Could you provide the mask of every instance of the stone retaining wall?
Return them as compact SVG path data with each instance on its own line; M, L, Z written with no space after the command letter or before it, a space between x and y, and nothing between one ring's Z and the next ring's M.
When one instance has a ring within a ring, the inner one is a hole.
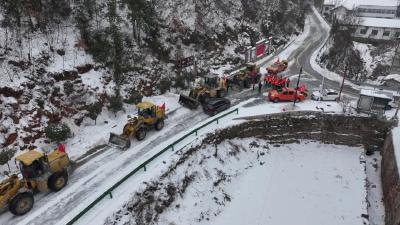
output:
M399 165L397 165L395 157L393 141L393 137L391 132L386 139L384 145L382 149L382 169L381 173L382 181L382 185L384 197L385 211L385 221L386 225L400 225L400 184ZM400 138L399 136L395 138Z
M328 144L339 144L351 146L363 146L368 152L378 150L382 147L386 136L393 123L387 121L383 121L368 117L344 116L346 115L319 113L321 112L301 111L298 112L291 112L265 115L261 116L240 118L248 121L235 126L228 130L224 130L220 131L221 135L220 137L224 139L231 139L237 137L255 137L265 139L272 143L277 142L282 143L289 143L296 142L300 139L307 139L319 141Z
M240 118L240 120L247 120L246 122L236 125L231 128L218 131L213 135L209 137L216 145L227 139L254 137L261 138L271 143L284 144L297 142L301 139L306 139L318 141L328 144L333 144L353 146L360 146L366 149L367 154L373 151L382 151L382 182L386 215L386 225L400 225L400 179L399 172L394 153L392 137L390 130L394 125L392 122L379 120L377 118L349 116L334 114L327 114L316 112L306 112L290 112L251 117Z

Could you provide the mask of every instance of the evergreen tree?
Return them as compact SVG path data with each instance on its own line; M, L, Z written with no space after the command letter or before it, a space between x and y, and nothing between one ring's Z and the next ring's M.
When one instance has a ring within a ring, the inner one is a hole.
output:
M110 25L110 29L113 45L112 63L113 67L113 74L114 82L118 85L116 86L120 86L124 80L124 78L123 63L122 65L123 60L124 48L122 39L122 35L119 28L118 23L120 22L120 18L117 12L117 4L116 0L111 0L107 3L108 9L107 15Z
M59 142L61 142L65 140L71 135L71 131L67 124L63 123L50 123L45 129L45 133L48 138L52 141Z
M115 92L116 93L107 100L109 100L109 104L108 109L112 111L116 118L116 113L119 111L123 110L123 103L122 98L118 89L116 87Z
M101 113L103 105L102 106L101 102L96 102L92 104L91 104L88 109L88 115L91 119L95 121L95 125L96 123L96 121L99 114Z

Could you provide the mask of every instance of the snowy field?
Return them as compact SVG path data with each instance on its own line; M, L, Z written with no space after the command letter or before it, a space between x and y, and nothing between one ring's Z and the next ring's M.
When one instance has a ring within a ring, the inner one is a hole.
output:
M259 139L237 139L226 141L217 146L218 152L215 157L215 146L207 146L180 165L168 179L159 178L161 182L177 183L184 176L194 175L195 179L181 196L172 205L159 215L157 224L181 224L192 225L196 224L241 225L245 224L260 225L264 224L277 225L283 224L314 225L320 224L329 225L364 225L362 215L366 213L365 164L359 160L364 149L344 146L327 145L316 142L303 141L299 144L292 144L281 146L272 146ZM129 214L123 216L117 224L123 224L127 222L135 224ZM119 214L126 214L124 210Z

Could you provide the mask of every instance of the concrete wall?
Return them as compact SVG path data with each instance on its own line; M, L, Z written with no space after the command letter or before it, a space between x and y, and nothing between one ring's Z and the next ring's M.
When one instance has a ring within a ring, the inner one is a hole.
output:
M399 165L396 164L392 135L390 134L386 139L382 151L382 168L381 173L385 207L385 221L386 225L400 225L400 184Z

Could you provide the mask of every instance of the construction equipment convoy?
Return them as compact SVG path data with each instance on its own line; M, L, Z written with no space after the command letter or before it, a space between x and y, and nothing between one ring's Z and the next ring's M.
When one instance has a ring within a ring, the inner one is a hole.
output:
M260 66L259 66L254 63L247 63L245 69L244 69L233 75L232 79L232 83L242 88L248 88L250 87L252 83L258 83L261 77L260 72Z
M130 147L132 138L134 135L138 141L143 140L146 136L147 131L151 129L161 130L164 126L164 120L166 119L165 110L165 104L158 106L152 103L148 102L142 102L137 105L138 111L137 116L128 119L128 122L124 126L122 134L119 135L114 133L110 133L109 144L114 145L123 149L126 149Z
M3 180L0 184L0 209L4 210L8 207L11 212L16 215L22 215L30 211L34 203L34 198L33 196L35 192L46 192L50 190L57 192L67 185L68 177L71 167L71 163L67 153L63 150L57 149L48 154L35 150L28 151L16 157L16 163L21 173L9 175L7 179Z
M217 98L221 98L225 96L226 89L224 86L223 82L219 82L218 76L214 74L210 74L205 76L203 81L199 79L196 79L194 88L190 90L189 96L181 94L179 98L179 103L183 106L192 109L196 109L200 104L204 104L208 99Z

